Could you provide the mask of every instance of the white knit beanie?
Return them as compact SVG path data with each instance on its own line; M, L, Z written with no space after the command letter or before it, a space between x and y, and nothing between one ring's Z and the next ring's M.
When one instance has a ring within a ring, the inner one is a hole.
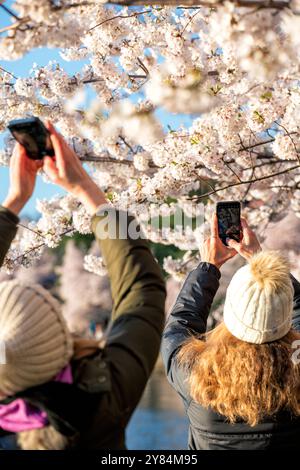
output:
M27 284L14 280L0 283L0 343L4 352L0 366L0 394L11 395L26 389L52 380L63 367L67 365L73 353L73 341L61 312L60 304L49 292L39 285Z
M273 251L264 251L253 256L248 264L239 269L234 275L227 289L224 307L224 322L228 330L236 337L246 342L260 344L274 341L281 338L287 334L291 328L292 324L293 298L293 287L289 273L289 264L286 258L277 252Z

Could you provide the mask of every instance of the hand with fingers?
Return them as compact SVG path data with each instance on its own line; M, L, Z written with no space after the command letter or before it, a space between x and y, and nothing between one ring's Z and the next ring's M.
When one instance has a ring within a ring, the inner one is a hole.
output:
M26 149L18 143L15 146L10 162L10 185L8 194L2 205L17 215L20 212L32 195L35 185L37 173L43 164L40 160L31 160L26 154Z
M44 159L44 164L43 169L53 183L57 184L70 193L79 199L86 208L88 212L92 214L96 212L97 208L102 204L107 202L104 194L84 169L78 157L72 149L68 145L62 136L56 130L49 121L46 126L50 133L50 137L55 153L55 157L53 158L46 156Z
M210 263L214 265L219 268L228 260L236 255L237 251L233 248L225 246L219 237L218 230L218 225L217 216L218 215L214 214L211 221L211 232L210 237L205 240L200 248L201 261Z
M227 239L226 241L229 247L236 250L242 257L248 260L257 252L261 251L261 247L259 242L254 232L252 231L247 222L244 218L241 218L242 232L242 238L240 242L238 242L232 239Z

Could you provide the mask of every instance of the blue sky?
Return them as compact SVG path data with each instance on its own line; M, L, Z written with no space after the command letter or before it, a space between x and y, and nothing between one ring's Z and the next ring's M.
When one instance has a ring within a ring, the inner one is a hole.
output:
M0 66L11 72L17 77L28 76L30 70L34 62L41 66L47 65L50 60L54 60L60 63L69 74L73 74L80 70L84 62L80 61L76 62L66 62L60 57L58 49L39 48L33 50L22 58L15 61L0 61ZM26 215L32 217L36 217L35 204L37 198L50 198L57 194L62 194L62 191L54 185L45 183L39 176L33 196L23 211L21 215ZM186 126L191 125L191 116L179 115L170 114L161 109L157 109L156 114L165 128L170 125L172 129L176 129L182 124ZM0 204L3 200L8 190L9 182L9 172L8 168L0 167ZM10 24L10 16L0 8L0 28ZM3 146L3 140L5 133L0 134L0 147ZM11 0L6 0L5 5L10 6L14 2ZM137 94L132 99L138 99Z

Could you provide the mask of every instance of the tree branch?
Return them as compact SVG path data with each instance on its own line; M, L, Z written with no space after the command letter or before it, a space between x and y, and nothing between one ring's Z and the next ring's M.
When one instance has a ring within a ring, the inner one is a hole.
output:
M19 77L17 77L13 74L1 66L0 65L0 70L6 73L12 77L12 78L16 79Z
M6 13L14 18L19 21L20 19L12 10L3 4L4 2L4 1L0 3L0 8L2 8Z
M196 200L197 201L201 199L209 196L218 192L223 191L232 187L253 183L271 178L277 176L287 173L298 168L300 168L300 164L298 164L287 169L271 174L260 177L239 182L231 183L227 185L220 188L217 188L212 191L206 193L199 196L194 196L188 199L192 200Z
M11 261L14 263L20 259L26 258L28 255L41 248L47 245L46 244L45 242L35 246L28 250ZM61 237L75 230L73 229L75 228L71 228L60 234L58 235Z
M276 124L284 130L286 134L289 138L290 139L293 146L299 163L300 163L300 156L298 152L297 147L291 135L287 130L286 127L276 121L275 120L275 124Z
M19 222L17 225L29 231L30 231L36 235L42 238L46 238L47 237L34 230L23 224Z
M110 163L123 165L128 166L132 166L133 162L129 160L125 160L117 159L113 157L105 156L106 157L101 157L90 155L86 155L82 157L79 157L80 161L85 162L104 163Z
M102 157L93 155L86 155L82 157L79 157L80 161L85 162L103 163L107 163L118 164L128 166L133 166L133 161L124 159L123 160L115 158L110 156L106 156ZM152 162L150 160L149 164L149 168L160 168Z
M210 0L184 0L184 4L181 0L148 0L147 5L173 6L180 8L180 5L184 5L184 8L194 7L197 6L201 7L201 6L213 8L224 4L224 0L208 1ZM289 6L290 2L289 0L231 0L236 6L241 7L257 7L267 9L283 9ZM145 5L145 0L112 0L106 3L128 6L141 5Z
M151 13L154 10L152 9L150 10L145 10L140 12L136 12L132 14L128 15L117 15L106 19L90 28L90 29L86 31L89 32L102 25L106 23L115 19L123 18L127 18L136 17L143 14Z
M262 145L266 145L275 141L275 138L270 138L270 139L263 141L261 141L257 143L247 146L242 146L239 150L239 152L247 151ZM296 130L295 132L293 132L285 134L286 135L291 136L289 135L297 134Z
M15 22L14 23L0 29L0 34L7 31L15 29L17 29L22 25L25 23L26 23L31 19L28 17L24 17ZM25 27L28 28L28 25L25 24Z

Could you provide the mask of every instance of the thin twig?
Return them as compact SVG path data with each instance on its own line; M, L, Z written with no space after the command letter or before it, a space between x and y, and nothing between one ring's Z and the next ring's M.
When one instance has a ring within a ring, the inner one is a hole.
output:
M25 229L30 231L38 236L42 238L45 238L46 240L46 237L38 232L19 222L17 225Z
M140 58L137 58L137 60L140 66L147 76L149 76L149 71Z
M1 8L8 14L14 18L15 18L18 22L21 18L16 15L12 10L3 4L1 2L0 7Z
M274 122L285 131L287 136L289 137L291 141L295 151L297 158L300 164L300 156L298 152L298 150L294 141L290 134L288 132L286 128L281 124L276 121Z
M194 19L201 11L202 10L197 10L199 11L196 11L185 25L181 32L180 33L181 38L187 27Z
M21 255L18 256L14 259L11 261L14 263L20 259L22 259L24 258L33 252L41 248L46 245L45 242L42 243L34 247L29 250L28 250Z
M193 196L189 199L193 200L197 200L197 201L205 197L207 197L211 195L230 188L231 187L233 187L251 183L253 183L271 178L275 176L280 176L278 175L284 174L293 170L300 168L300 164L294 166L284 170L268 175L256 178L251 180L251 179L244 181L229 184L223 187L214 189L214 191L211 191L199 196Z
M80 161L85 162L104 163L111 163L123 165L128 166L132 166L133 162L132 161L123 159L123 160L107 156L105 157L101 157L90 155L86 155L82 157L79 157Z
M231 0L232 3L239 7L260 7L260 9L277 9L281 10L289 6L289 0ZM198 8L205 7L212 8L216 8L223 5L225 1L221 0L214 2L203 0L184 0L184 6L179 6L182 0L160 0L159 4L162 6L173 6L181 9ZM128 6L142 5L145 4L145 0L111 0L106 3ZM158 0L147 0L147 5L157 5Z
M133 166L133 162L132 160L122 159L117 159L113 157L108 156L102 157L91 155L86 155L82 157L79 157L80 161L85 162L103 163L107 163L118 164L128 166ZM160 168L152 162L150 160L149 164L149 168Z
M122 141L129 149L133 154L136 154L136 150L135 152L134 149L132 147L126 140L122 135L117 136L122 140Z
M110 21L121 18L127 18L136 17L143 14L152 13L153 10L152 9L150 10L145 10L140 12L136 12L132 14L128 15L118 15L108 18L97 24L88 30L86 31L89 32L102 25Z
M7 70L1 66L0 65L0 70L6 73L16 80L19 78L17 77L12 73Z
M235 175L237 179L241 182L241 178L239 176L231 167L228 162L225 161L223 157L222 161L223 159L223 162L228 169Z
M25 252L14 259L11 261L14 262L14 263L20 259L21 259L27 256L31 253L45 246L47 244L44 242L34 247L29 250L25 251ZM59 237L61 237L75 230L73 229L75 228L71 228L60 234L59 233Z
M251 150L249 149L252 149L262 145L266 145L275 141L275 138L271 138L264 141L261 141L255 144L250 145L246 147L243 147L239 149L239 152ZM289 135L297 134L297 132L295 131L290 133L286 134Z

